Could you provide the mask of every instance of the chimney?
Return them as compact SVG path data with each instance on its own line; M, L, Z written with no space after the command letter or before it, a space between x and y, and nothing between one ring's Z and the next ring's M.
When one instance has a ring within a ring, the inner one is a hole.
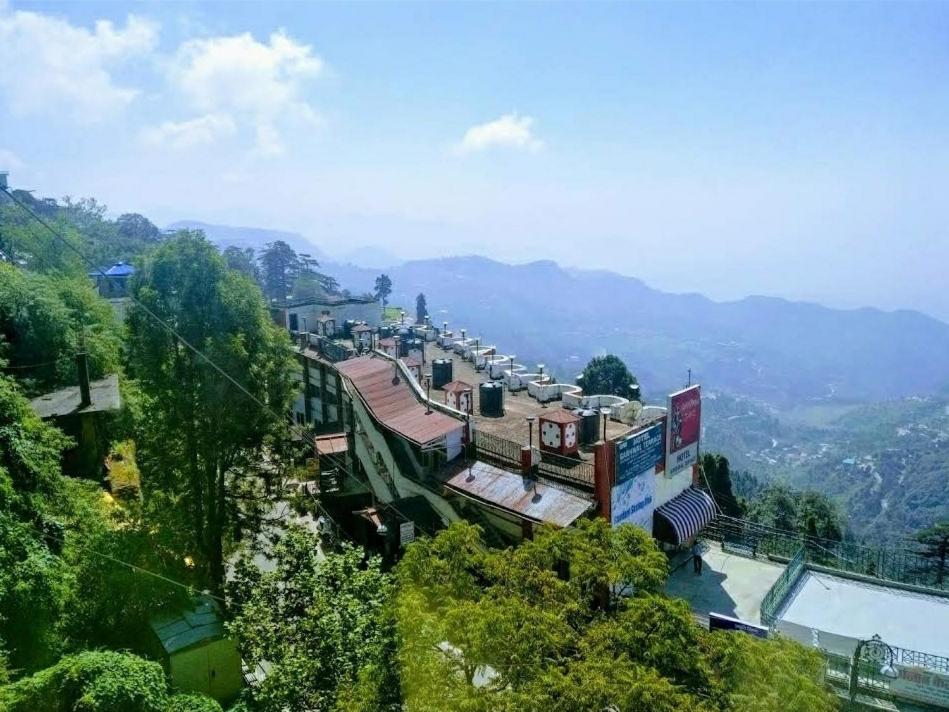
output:
M88 367L88 355L84 352L80 352L76 356L80 393L80 409L87 407L91 404L91 398L90 383Z

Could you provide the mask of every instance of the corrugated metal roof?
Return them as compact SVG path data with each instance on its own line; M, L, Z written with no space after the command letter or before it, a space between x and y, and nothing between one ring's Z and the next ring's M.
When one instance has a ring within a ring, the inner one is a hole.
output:
M401 359L404 364L408 367L418 367L423 365L422 359L415 355L411 355Z
M465 468L444 485L449 489L462 495L491 505L531 521L547 523L562 527L568 526L585 513L592 505L592 501L548 485L530 480L520 475L477 460L470 468Z
M373 331L373 327L366 324L358 324L352 327L352 332L362 332Z
M218 609L211 599L202 597L197 600L193 609L177 613L160 616L151 620L150 624L163 648L169 655L204 642L216 640L224 637L224 627Z
M376 419L387 428L417 444L424 445L462 428L464 423L443 413L433 410L429 411L417 398L414 391L406 382L394 362L378 356L364 356L337 363L337 370L351 382Z
M320 455L330 455L344 453L348 451L348 442L345 434L330 434L332 435L319 436L315 438L317 453Z

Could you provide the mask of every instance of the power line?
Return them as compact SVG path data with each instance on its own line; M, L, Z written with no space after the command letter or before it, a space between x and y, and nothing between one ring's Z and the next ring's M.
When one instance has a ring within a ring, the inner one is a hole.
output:
M290 429L298 434L315 448L317 440L304 429L298 426L284 414L279 414L268 404L258 398L210 358L186 339L171 325L156 314L132 293L128 297L149 316L184 345L255 403L276 417L288 421ZM0 186L1 190L17 205L44 227L50 233L96 273L115 286L123 286L115 278L109 275L21 200L12 194L9 188ZM380 503L381 505L394 511L405 521L413 521L390 503ZM344 468L342 473L361 485L365 484Z

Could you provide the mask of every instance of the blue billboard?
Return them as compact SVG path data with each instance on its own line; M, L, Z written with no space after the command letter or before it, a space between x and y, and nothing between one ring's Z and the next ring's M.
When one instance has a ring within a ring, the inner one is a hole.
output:
M661 422L637 432L616 443L615 450L615 485L620 485L633 478L647 471L658 472L663 469L664 459L664 427Z

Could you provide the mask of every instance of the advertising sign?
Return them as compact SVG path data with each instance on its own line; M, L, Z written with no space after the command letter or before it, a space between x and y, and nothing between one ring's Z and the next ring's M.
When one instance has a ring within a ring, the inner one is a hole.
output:
M748 623L736 618L711 612L709 614L709 630L714 631L718 630L743 632L761 638L767 638L769 634L769 628L755 624Z
M921 667L899 665L897 667L899 678L890 681L890 692L894 695L906 699L921 702L939 707L949 707L949 676Z
M633 524L641 527L651 534L652 532L655 489L655 467L650 469L612 488L611 493L611 523L614 527L623 524Z
M648 470L662 471L664 462L664 427L660 422L654 425L637 432L616 443L615 450L615 484L619 485Z
M416 540L415 539L415 532L414 523L410 521L400 523L400 546L404 547Z
M700 386L696 385L673 394L668 397L667 438L667 451L666 470L669 475L673 475L697 463L701 422L701 405Z

